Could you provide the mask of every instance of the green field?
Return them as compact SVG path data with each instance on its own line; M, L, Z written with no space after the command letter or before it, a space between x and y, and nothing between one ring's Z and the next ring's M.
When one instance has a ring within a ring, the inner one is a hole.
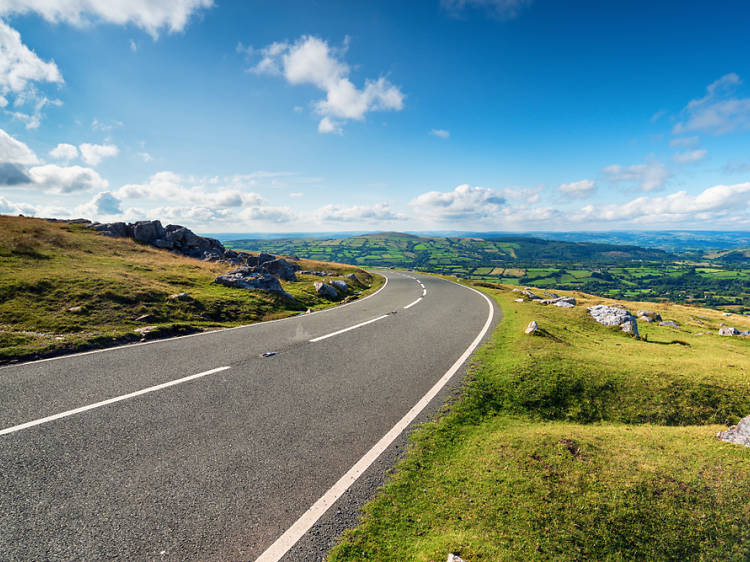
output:
M214 284L212 279L232 268L226 264L205 262L139 244L127 239L108 238L82 227L36 219L1 216L0 224L0 362L114 345L141 339L134 329L146 326L156 326L147 336L153 338L238 325L297 314L308 309L317 309L334 304L318 296L312 284L319 277L299 276L298 282L282 282L284 289L292 295L292 299L268 292L236 289ZM356 271L361 283L351 283L351 295L361 295L379 286L382 280L354 267L303 260L301 266L306 269L323 269L340 275ZM167 297L184 292L189 295L184 299L171 299Z
M608 301L577 293L579 304L574 310L513 301L519 295L506 288L483 288L500 303L505 315L490 343L477 353L473 371L458 400L436 421L425 425L412 435L410 450L389 482L367 506L360 526L346 533L328 557L332 560L444 560L452 551L466 560L748 560L750 552L750 448L716 441L715 433L750 412L750 339L715 336L718 326L728 318L718 312L691 307L661 303L632 303L631 309L647 308L681 324L677 329L641 323L641 341L595 323L588 317L584 306ZM528 336L522 331L531 319L538 320L542 335ZM740 329L750 329L750 319L735 316L730 321Z
M258 240L227 241L227 245L234 248L329 260L361 266L391 266L485 281L575 290L616 298L632 300L665 300L724 308L738 312L750 311L750 260L726 262L727 252L713 252L699 257L693 252L688 256L629 246L552 241L532 238L466 238L422 237L397 233L383 233L333 240L308 239Z

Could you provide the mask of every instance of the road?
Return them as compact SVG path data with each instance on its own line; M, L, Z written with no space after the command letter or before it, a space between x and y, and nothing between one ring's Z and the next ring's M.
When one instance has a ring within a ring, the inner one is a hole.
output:
M325 311L278 321L0 368L0 558L4 560L135 559L164 560L237 560L316 559L322 555L340 529L353 523L357 511L403 446L404 429L437 409L460 377L463 361L497 321L500 312L480 293L438 278L388 271L386 287L366 299Z

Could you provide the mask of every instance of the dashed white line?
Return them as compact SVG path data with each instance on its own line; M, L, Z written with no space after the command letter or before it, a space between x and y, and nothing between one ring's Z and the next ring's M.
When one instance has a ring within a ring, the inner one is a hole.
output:
M423 295L423 297L426 296L427 292L426 289L423 289L422 297Z
M318 520L350 487L412 422L449 381L480 343L492 324L494 309L491 301L487 296L474 289L465 287L483 296L489 307L489 313L483 328L472 343L443 376L412 408L390 431L386 434L284 533L257 558L256 562L278 562Z
M224 366L157 385L134 392L116 397L92 404L56 414L0 430L0 435L4 435L8 434L70 416L138 396L156 391L223 371L230 369L230 366Z
M375 322L383 319L388 317L387 313L386 315L381 316L337 331L315 338L308 340L312 343L318 342L337 335L356 329Z
M402 308L407 309L408 309L421 301L423 297L420 297L414 301L408 305L407 305Z

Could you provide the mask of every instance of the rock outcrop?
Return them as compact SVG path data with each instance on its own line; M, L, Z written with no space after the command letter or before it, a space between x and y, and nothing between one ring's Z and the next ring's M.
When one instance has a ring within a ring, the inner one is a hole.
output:
M278 293L291 298L290 294L284 291L278 279L269 273L261 273L257 272L255 267L250 267L244 266L235 269L225 274L219 276L213 281L215 283L230 287L246 289L254 289Z
M719 335L724 336L733 336L738 335L741 333L736 328L732 327L728 327L724 326L726 327L720 327L719 330Z
M717 433L717 439L750 447L750 416L747 416L738 422L738 424L729 428L728 430Z
M589 313L597 322L606 326L618 326L625 332L638 337L639 335L636 317L624 308L615 306L605 305L597 305L588 308Z
M670 320L668 321L663 321L659 322L659 325L669 327L678 328L679 326L680 325L675 322Z
M345 293L348 293L349 289L348 285L345 281L341 280L333 280L332 282L331 280L331 285L335 287L338 290Z
M328 299L337 299L339 296L338 291L331 285L318 281L314 282L314 287L318 295Z
M643 310L639 310L636 314L640 320L643 320L650 323L656 321L661 321L662 319L661 314L651 311Z
M535 333L538 329L539 327L537 322L535 321L531 321L525 330L526 335L527 334L531 334Z

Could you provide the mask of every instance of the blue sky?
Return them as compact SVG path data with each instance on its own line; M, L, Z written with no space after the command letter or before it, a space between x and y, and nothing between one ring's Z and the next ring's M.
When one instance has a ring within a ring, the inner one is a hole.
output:
M269 232L359 230L587 230L679 228L747 230L750 217L750 8L743 2L624 2L529 0L312 1L112 0L0 0L0 213L89 218L105 221L155 218L209 232Z

